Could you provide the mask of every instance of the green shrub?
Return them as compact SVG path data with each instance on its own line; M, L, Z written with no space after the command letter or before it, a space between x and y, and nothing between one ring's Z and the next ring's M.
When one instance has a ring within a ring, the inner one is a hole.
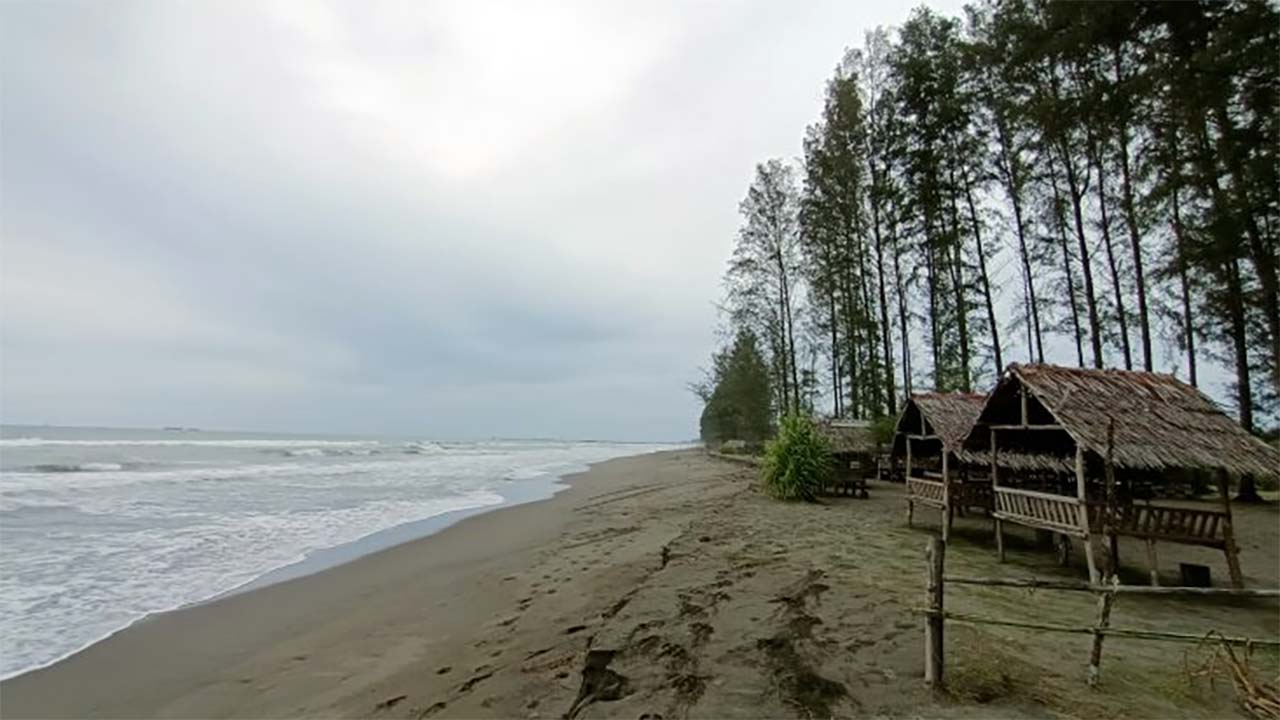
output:
M828 443L808 417L791 415L782 419L777 437L766 446L763 467L763 486L767 493L776 498L786 500L814 500L822 486L829 481L834 470Z

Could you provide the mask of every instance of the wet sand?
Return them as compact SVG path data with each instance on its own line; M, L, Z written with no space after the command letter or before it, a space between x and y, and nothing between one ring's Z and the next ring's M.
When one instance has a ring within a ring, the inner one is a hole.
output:
M911 611L923 598L923 549L932 517L920 512L916 529L905 527L900 487L874 483L870 500L843 498L819 505L777 503L753 489L755 469L688 450L612 460L570 479L571 488L551 499L475 516L430 536L312 575L149 619L48 668L0 683L0 713L5 717L614 717L618 718L891 716L1040 717L1119 715L1158 717L1236 714L1229 681L1198 686L1183 676L1181 646L1108 642L1100 691L1083 686L1088 636L1045 636L1014 629L955 626L947 637L949 691L935 694L923 687L921 621ZM1117 604L1115 624L1173 629L1214 627L1259 636L1280 634L1274 602L1194 604L1160 598L1124 598ZM996 565L985 519L959 518L948 555L948 573L1079 577L1080 567L1059 569L1028 533L1010 537L1008 563ZM1093 598L1075 592L1061 594L955 590L954 610L1089 623ZM1245 573L1254 586L1276 586L1279 532L1275 505L1238 512ZM1205 562L1221 575L1221 560L1172 545L1164 557ZM1128 559L1143 557L1136 548L1121 548Z

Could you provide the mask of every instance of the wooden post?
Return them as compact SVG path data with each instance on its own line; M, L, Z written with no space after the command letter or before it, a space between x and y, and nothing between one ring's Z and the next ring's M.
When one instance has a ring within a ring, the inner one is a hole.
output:
M930 537L926 549L927 571L927 609L925 635L925 684L936 689L943 686L944 615L944 587L945 543L934 537Z
M1085 465L1084 448L1077 443L1075 459L1075 465L1077 485L1078 513L1078 521L1083 533L1083 540L1090 580L1094 584L1098 584L1100 580L1094 554L1093 540L1089 525L1086 490Z
M950 532L952 507L951 504L951 482L949 473L948 457L949 453L944 445L942 448L942 480L944 486L942 528L942 538L944 543L948 541Z
M1225 516L1223 524L1224 546L1232 587L1238 589L1244 589L1244 581L1238 558L1238 547L1235 543L1227 474L1225 470L1219 470L1217 478L1220 498Z
M1109 619L1115 594L1114 589L1108 589L1101 592L1098 603L1098 615L1094 630L1088 672L1088 683L1090 687L1096 687L1100 680L1100 664L1103 642L1105 636L1101 631L1109 627Z
M904 481L907 501L907 523L910 528L912 525L914 504L912 500L912 493L910 480L912 476L912 440L910 434L905 434L906 454Z
M1029 425L1029 419L1028 402L1025 387L1020 385L1019 390L1021 413L1021 423L1024 427Z
M1155 547L1155 540L1148 538L1146 541L1147 557L1149 568L1150 578L1150 582L1153 587L1159 586L1157 558Z
M1114 417L1109 416L1107 430L1107 446L1104 461L1104 469L1106 504L1102 530L1108 542L1107 574L1113 577L1118 575L1120 564L1118 553L1118 532L1119 510L1114 466L1112 457L1114 444Z
M998 495L996 491L999 485L997 432L994 427L990 431L990 475L993 495L992 500L996 511L998 511ZM1005 553L1003 537L1003 524L1001 519L997 517L994 520L994 527L997 545L998 561L1003 563L1005 559Z

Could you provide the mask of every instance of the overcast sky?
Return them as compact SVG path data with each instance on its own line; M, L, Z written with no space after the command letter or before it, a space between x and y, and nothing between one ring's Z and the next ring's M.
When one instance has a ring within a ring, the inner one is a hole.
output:
M695 437L699 405L685 388L712 351L721 276L738 224L736 208L758 160L798 156L804 127L818 116L824 82L846 46L860 43L864 30L905 19L909 4L848 2L562 3L510 2L7 2L0 4L0 197L3 227L1 418L6 422L422 434L440 437L529 436L664 439Z

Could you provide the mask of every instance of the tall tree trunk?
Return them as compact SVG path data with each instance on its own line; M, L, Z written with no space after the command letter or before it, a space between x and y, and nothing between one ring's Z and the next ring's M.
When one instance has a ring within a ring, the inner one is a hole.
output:
M860 389L862 380L861 375L862 370L857 351L860 343L859 330L856 321L856 297L853 291L850 269L846 267L842 273L842 283L844 291L847 352L849 367L849 382L848 391L849 404L847 408L849 417L862 417L862 401Z
M1275 390L1280 394L1280 281L1277 276L1277 261L1273 244L1264 239L1255 216L1255 209L1249 193L1250 183L1240 158L1236 138L1237 132L1225 104L1218 104L1214 113L1225 147L1217 154L1225 159L1226 166L1231 175L1234 188L1234 208L1240 219L1248 241L1249 255L1261 285L1261 303L1269 334L1269 351L1271 363L1271 379Z
M1101 230L1113 287L1113 293L1120 333L1122 351L1126 370L1132 370L1132 356L1128 333L1127 311L1124 304L1121 284L1110 229L1110 220L1107 208L1105 177L1105 170L1100 156L1094 153L1094 163L1097 174L1097 193L1100 212Z
M1219 258L1222 280L1226 286L1226 322L1232 346L1235 364L1239 421L1246 431L1252 432L1254 427L1252 392L1248 352L1244 290L1239 268L1237 239L1229 235L1213 238ZM1231 207L1219 183L1217 161L1210 147L1206 123L1202 121L1197 124L1198 148L1196 158L1211 199L1214 212L1218 221L1211 224L1220 226L1230 217Z
M800 387L798 377L797 358L794 335L794 324L788 275L784 272L782 276L785 315L786 341L793 397L792 412L798 413L800 404Z
M929 297L929 319L931 334L931 349L933 365L934 385L934 391L940 391L945 389L944 372L941 361L941 336L939 328L938 301L938 283L936 267L935 246L929 220L926 213L925 226L925 249L926 269Z
M1230 325L1230 332L1235 363L1236 381L1240 423L1244 429L1252 433L1254 429L1253 406L1244 306L1244 299L1238 260L1232 258L1227 262L1224 272L1227 285L1227 302Z
M875 258L877 278L882 347L887 399L886 406L887 414L891 416L896 415L896 393L892 355L892 337L886 293L885 274L879 201L878 197L871 201ZM869 159L873 191L878 192L878 176L874 159Z
M861 236L858 231L866 227L860 204L854 204L852 216L854 231L850 233L853 251L861 310L858 316L858 321L863 331L863 342L859 344L858 351L863 354L862 358L865 382L863 392L865 399L863 417L879 416L881 404L881 395L883 391L877 349L880 343L872 309L874 305L868 280L869 276L866 266L866 250Z
M1122 182L1122 207L1129 236L1134 268L1138 307L1139 323L1143 355L1143 369L1148 372L1153 371L1153 352L1142 248L1136 215L1129 150L1128 123L1127 118L1122 117L1118 124L1117 140L1119 151ZM1113 61L1117 88L1122 87L1125 79L1123 74L1120 49L1117 45L1113 50Z
M997 120L997 127L1000 146L1000 160L1004 170L1006 190L1013 209L1020 256L1024 278L1024 293L1026 297L1028 320L1028 350L1031 357L1034 339L1034 361L1044 363L1044 357L1040 319L1029 250L1026 238L1026 225L1023 218L1020 175L1020 163L1013 153L1006 124L1003 120Z
M951 262L953 287L956 298L957 327L960 346L960 373L961 391L970 392L972 388L972 375L971 366L972 360L970 336L968 326L968 310L964 274L963 245L959 224L959 216L957 198L957 190L954 165L949 168L949 199L951 222L951 246L954 256Z
M1059 141L1059 150L1065 171L1078 243L1084 282L1084 289L1094 367L1103 368L1103 358L1101 341L1100 324L1095 295L1090 258L1085 234L1082 203L1085 190L1072 162L1065 138ZM1088 183L1087 168L1083 183Z
M1067 223L1064 215L1065 209L1065 203L1061 196L1056 171L1051 161L1050 166L1050 174L1060 243L1062 251L1064 272L1067 283L1068 298L1078 365L1080 368L1085 366L1079 310L1073 274L1070 259L1069 244L1067 234Z
M831 342L832 354L831 358L832 368L833 404L833 417L842 417L842 407L840 361L838 329L838 317L836 309L834 283L828 294L828 306L831 335Z
M1178 271L1180 286L1189 380L1192 387L1198 387L1197 366L1195 343L1195 327L1193 322L1189 273L1190 259L1189 244L1181 217L1180 197L1181 179L1181 159L1179 155L1175 128L1171 132L1171 206L1174 236L1179 257L1178 262Z
M998 378L1004 367L1002 357L999 334L999 328L995 314L979 220L970 182L967 173L964 173L965 195L973 228L978 259L981 284L990 327L995 364L995 373Z
M911 356L910 351L908 314L906 307L906 289L903 280L900 262L901 252L898 240L898 208L894 200L892 210L894 214L894 219L890 225L891 252L893 256L895 293L897 301L898 318L900 325L900 333L903 381L904 393L908 398L913 390Z

